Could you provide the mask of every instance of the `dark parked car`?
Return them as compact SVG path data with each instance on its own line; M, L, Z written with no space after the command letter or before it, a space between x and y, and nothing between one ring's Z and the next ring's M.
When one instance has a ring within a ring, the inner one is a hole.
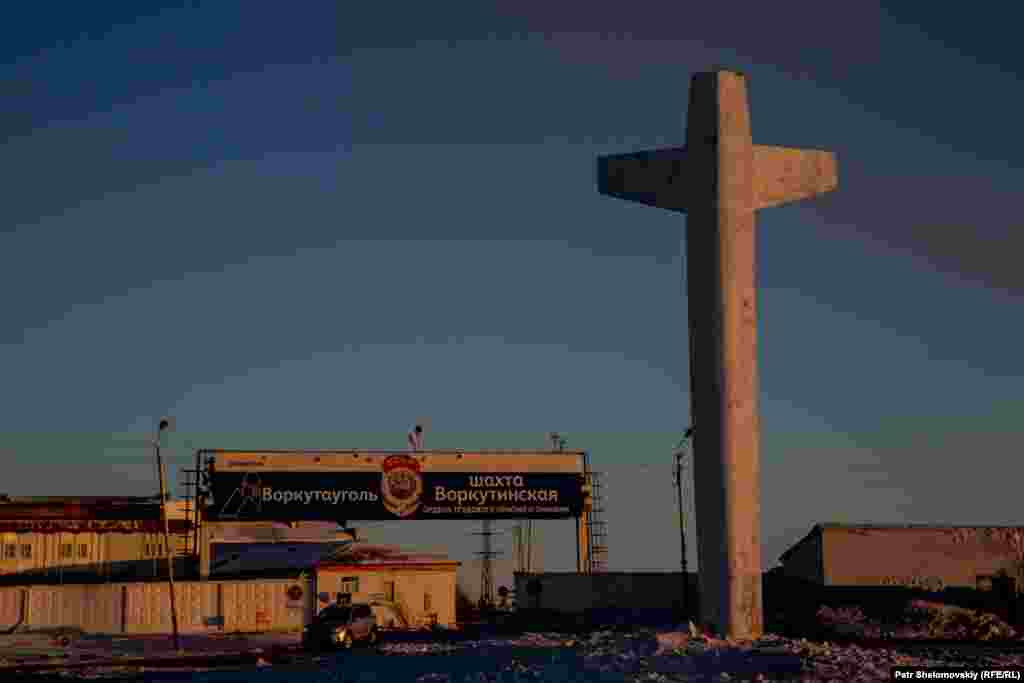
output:
M369 605L359 603L350 605L334 605L324 608L314 619L312 623L304 628L302 641L305 648L309 650L317 650L339 648L350 648L356 640L375 645L379 637L376 617Z

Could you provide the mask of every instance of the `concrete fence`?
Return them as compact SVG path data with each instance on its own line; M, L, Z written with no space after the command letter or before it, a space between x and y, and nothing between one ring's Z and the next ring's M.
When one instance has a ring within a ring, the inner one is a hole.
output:
M529 574L515 573L516 606L519 613L528 621L554 618L558 615L577 617L590 624L676 624L687 615L699 614L697 574L688 573L686 594L681 572L652 572L640 573L612 572L589 574L548 572Z
M80 585L0 587L0 631L75 628L91 633L114 634L169 633L173 629L168 584L159 582ZM310 620L315 606L312 579L286 580L179 582L174 585L179 629L182 633L235 632L264 632L297 630Z

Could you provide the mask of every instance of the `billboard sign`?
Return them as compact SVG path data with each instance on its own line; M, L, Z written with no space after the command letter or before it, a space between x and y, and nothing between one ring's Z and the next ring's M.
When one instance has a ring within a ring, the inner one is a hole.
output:
M211 475L214 503L207 513L210 520L285 521L314 520L349 521L416 519L556 519L578 517L583 509L583 475L569 467L558 471L537 471L543 468L526 466L503 472L469 466L435 468L422 457L397 453L362 461L358 467L307 471L279 467L243 469L214 470Z

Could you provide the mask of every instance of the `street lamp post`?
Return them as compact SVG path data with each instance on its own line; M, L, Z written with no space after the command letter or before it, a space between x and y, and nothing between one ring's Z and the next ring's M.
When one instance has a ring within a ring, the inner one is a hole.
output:
M157 463L159 486L161 516L163 524L168 576L174 647L175 651L180 651L180 645L174 583L173 560L173 552L170 539L169 524L166 505L167 499L165 485L165 473L161 453L161 446L160 441L163 432L172 426L171 418L163 418L159 421L157 434L154 444Z

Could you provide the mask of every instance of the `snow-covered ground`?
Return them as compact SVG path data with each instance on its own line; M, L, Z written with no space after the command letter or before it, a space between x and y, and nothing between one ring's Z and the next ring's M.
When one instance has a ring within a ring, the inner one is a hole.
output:
M283 654L278 648L296 644L296 635L251 637L243 641L218 638L187 641L190 652L210 653L260 649L245 664L231 663L232 670L211 670L212 666L163 668L159 670L105 666L64 671L63 676L78 678L134 678L138 680L252 681L339 681L343 680L414 681L418 682L527 680L546 681L666 681L725 680L877 681L890 680L890 666L925 666L1024 667L1024 655L999 650L943 646L928 650L875 649L766 636L756 641L729 641L710 639L680 631L639 630L629 634L601 631L585 636L540 632L511 637L455 642L385 642L376 649L362 648L313 660L295 653ZM170 647L154 642L165 638L146 640L139 648L151 656L171 653ZM69 653L84 654L102 647L82 644L69 647Z

